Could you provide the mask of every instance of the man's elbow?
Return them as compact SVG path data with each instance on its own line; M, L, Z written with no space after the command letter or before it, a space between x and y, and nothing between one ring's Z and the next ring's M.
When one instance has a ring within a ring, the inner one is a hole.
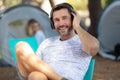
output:
M99 42L97 43L92 46L91 46L90 50L91 56L95 56L98 52L99 50Z

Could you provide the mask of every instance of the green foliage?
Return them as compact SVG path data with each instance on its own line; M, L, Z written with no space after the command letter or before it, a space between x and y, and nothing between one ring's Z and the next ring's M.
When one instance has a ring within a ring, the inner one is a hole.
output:
M110 5L113 1L116 1L114 0L101 0L102 4L102 7L105 8Z
M2 58L2 56L0 52L0 61Z
M37 0L37 2L41 2L43 0Z
M106 7L110 5L114 0L105 0L106 2Z
M7 7L11 7L21 3L22 0L7 0Z
M87 3L88 5L88 0L66 0L67 2L71 4L74 8L76 10L87 10L88 8Z

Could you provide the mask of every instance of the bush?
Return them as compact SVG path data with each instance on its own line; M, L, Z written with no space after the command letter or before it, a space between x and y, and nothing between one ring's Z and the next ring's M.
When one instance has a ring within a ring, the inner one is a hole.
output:
M87 7L88 1L89 0L67 0L67 2L71 4L74 8L76 10L88 10L88 5Z

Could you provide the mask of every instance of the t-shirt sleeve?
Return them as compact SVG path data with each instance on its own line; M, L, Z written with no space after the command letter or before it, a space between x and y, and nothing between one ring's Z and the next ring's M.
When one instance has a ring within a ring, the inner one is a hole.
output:
M42 56L44 48L45 41L43 41L39 46L36 52L36 55L41 58L42 58Z
M41 31L37 31L35 35L36 38L39 45L41 44L41 42L45 40L45 36L43 32Z
M46 38L39 46L36 52L36 55L42 59L43 57L44 50L48 44L48 40Z
M40 47L39 47L36 52L36 55L41 58L42 58L42 52Z

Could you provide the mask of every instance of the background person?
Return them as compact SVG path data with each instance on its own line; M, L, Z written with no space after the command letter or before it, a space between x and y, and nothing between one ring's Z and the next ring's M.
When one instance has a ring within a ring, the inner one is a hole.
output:
M27 36L35 36L38 43L39 45L44 39L45 41L45 36L42 30L42 28L39 23L39 22L34 19L30 19L27 24L26 27L26 32Z

